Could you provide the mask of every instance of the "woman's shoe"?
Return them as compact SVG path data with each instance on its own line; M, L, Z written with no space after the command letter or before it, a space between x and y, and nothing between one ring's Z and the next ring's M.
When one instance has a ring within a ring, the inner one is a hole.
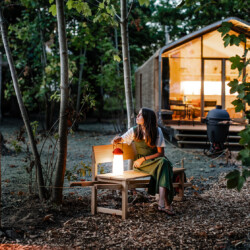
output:
M173 208L169 209L168 209L164 207L158 205L158 210L159 212L163 212L170 216L174 216L175 214L172 209Z

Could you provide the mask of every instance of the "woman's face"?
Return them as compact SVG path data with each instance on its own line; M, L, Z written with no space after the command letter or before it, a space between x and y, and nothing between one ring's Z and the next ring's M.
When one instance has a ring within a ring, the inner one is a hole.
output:
M136 118L136 123L139 125L144 125L144 119L142 115L142 110L140 110Z

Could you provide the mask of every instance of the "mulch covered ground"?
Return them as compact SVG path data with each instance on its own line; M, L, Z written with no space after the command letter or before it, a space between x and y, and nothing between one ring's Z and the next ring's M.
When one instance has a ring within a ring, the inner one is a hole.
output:
M128 248L158 248L181 249L250 249L250 194L249 189L250 181L247 182L241 192L227 189L225 179L221 175L218 181L202 192L196 192L199 187L195 186L186 191L186 199L182 202L174 202L175 216L171 217L157 211L157 204L155 199L142 192L138 192L130 195L130 217L126 220L122 220L119 216L103 214L91 215L90 210L90 196L79 196L73 193L66 198L62 206L56 206L45 204L41 205L36 197L29 197L21 200L18 206L9 207L9 212L13 214L13 223L15 227L3 228L0 232L0 249L80 249L103 248L113 249ZM109 191L99 193L99 204L110 206L117 208L122 204L119 194Z

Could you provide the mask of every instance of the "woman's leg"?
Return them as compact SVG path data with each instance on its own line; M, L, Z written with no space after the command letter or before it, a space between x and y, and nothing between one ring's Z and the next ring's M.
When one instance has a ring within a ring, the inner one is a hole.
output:
M166 188L164 187L159 187L159 206L163 207L165 206L166 208L170 208L170 205L167 198L168 196L168 192Z
M166 188L162 187L159 187L159 201L158 205L161 207L165 207L165 194Z
M159 198L158 209L161 211L165 212L169 215L173 215L175 214L172 210L172 208L168 201L168 192L167 188L163 187L159 187Z

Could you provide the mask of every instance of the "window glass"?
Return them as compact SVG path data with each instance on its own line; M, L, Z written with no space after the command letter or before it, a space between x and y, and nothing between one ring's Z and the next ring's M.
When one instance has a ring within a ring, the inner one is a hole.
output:
M209 111L215 108L216 105L221 105L222 84L222 75L221 77L222 69L221 71L222 65L221 60L204 60L204 115L206 116Z
M172 120L186 119L192 119L200 117L200 102L201 80L201 39L197 38L164 54L164 57L169 57L169 98L170 109L173 111ZM193 113L194 106L196 109L196 114L194 118Z
M240 46L236 46L236 45L224 47L224 42L221 36L221 33L216 30L216 31L211 32L203 36L203 57L212 58L229 58L236 55L236 54L241 55L243 55L244 51L244 43L241 43ZM229 34L238 36L239 34L233 31L230 31Z

